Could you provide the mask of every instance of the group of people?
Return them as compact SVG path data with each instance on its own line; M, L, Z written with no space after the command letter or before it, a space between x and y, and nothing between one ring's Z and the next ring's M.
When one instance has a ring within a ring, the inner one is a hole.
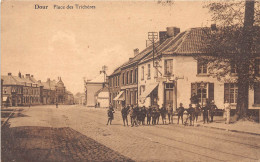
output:
M187 125L189 120L189 124L191 125L194 125L194 121L198 122L198 117L202 112L203 117L203 121L204 125L206 123L213 122L213 119L217 109L218 109L214 101L211 101L211 102L207 100L207 102L201 107L199 103L195 104L189 104L189 108L186 109L184 108L182 103L180 103L180 107L177 109L178 121L178 125L179 123L179 119L181 119L183 124ZM185 121L183 123L183 117L185 110L187 113L187 117ZM210 115L210 120L209 118Z
M202 112L203 116L203 122L206 123L213 122L213 120L217 107L214 102L215 101L209 102L207 99L207 102L201 107L199 103L195 104L189 104L189 108L184 108L182 103L179 104L181 105L177 108L176 112L173 112L173 108L170 104L166 106L162 105L160 109L159 106L140 107L132 105L124 106L121 111L124 126L129 124L128 121L128 116L130 116L130 125L132 126L143 125L147 124L148 125L154 125L159 124L160 118L161 116L162 124L166 124L166 119L168 116L168 122L169 124L173 123L173 116L176 115L178 116L178 120L177 124L179 124L179 120L181 119L183 125L194 125L194 121L198 122L198 117ZM113 119L114 119L114 112L115 112L111 104L108 110L108 120L107 124L111 124ZM183 119L184 114L188 114L187 115L186 119ZM209 121L209 116L210 116L210 120ZM145 120L146 117L146 122Z

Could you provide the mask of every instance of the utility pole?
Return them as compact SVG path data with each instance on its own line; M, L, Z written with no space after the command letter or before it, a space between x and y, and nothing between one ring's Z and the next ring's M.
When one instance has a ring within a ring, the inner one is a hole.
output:
M158 39L158 33L156 32L148 32L148 38L150 42L151 40L153 47L153 67L155 67L154 55L155 53L155 45L154 45L156 40Z

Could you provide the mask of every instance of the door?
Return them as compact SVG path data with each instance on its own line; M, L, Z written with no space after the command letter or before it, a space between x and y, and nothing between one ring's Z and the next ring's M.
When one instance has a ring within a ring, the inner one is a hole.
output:
M167 108L167 105L169 105L173 106L173 97L174 93L173 88L174 87L173 83L165 83L164 93L165 91L164 96L164 103Z

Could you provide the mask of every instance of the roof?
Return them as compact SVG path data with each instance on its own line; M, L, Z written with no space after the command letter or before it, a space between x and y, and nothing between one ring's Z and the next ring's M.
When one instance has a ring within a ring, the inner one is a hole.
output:
M153 49L153 45L151 45L149 46L142 51L134 57L120 67L123 68L124 68L135 63L137 63L143 58L146 56L147 56L147 54L151 53ZM158 46L159 45L159 41L155 43L155 46Z
M209 28L193 28L189 30L184 32L183 32L182 36L178 38L175 39L177 39L174 44L173 44L162 53L167 54L192 54L207 53L203 49L205 41L203 41L203 38L206 37L206 32L210 31L209 30Z
M203 51L202 48L204 44L203 43L203 37L205 37L206 32L210 29L208 28L194 28L187 30L178 34L177 36L173 37L167 38L163 43L156 47L156 56L163 54L165 55L170 54L175 54L186 55L195 54L206 53L206 51ZM142 63L152 58L153 57L152 53L139 62Z
M44 87L42 88L46 89L55 90L56 88L56 84L57 84L55 80L47 80L46 82L42 82L42 83Z
M86 82L89 83L104 83L104 74L102 73L100 74L92 80Z
M9 75L5 75L0 77L2 78L0 79L3 79L3 85L24 85L18 81L13 77L15 76Z

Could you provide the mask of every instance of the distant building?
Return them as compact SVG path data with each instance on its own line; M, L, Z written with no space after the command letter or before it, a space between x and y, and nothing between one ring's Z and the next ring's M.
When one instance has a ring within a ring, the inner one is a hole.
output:
M95 97L97 102L96 107L109 107L109 90L107 86L105 86L105 87L101 89L98 91L97 92L95 95Z
M74 98L73 94L69 91L66 91L65 96L65 104L69 105L73 105L74 103Z
M97 103L97 99L96 95L98 91L104 88L107 84L104 74L100 74L99 76L92 80L89 80L85 82L85 87L86 91L85 96L86 94L86 106L90 107L94 107L96 106L98 102Z
M84 105L85 105L85 93L76 93L75 97L74 95L74 100L75 104Z
M58 77L58 81L55 87L56 87L56 102L58 102L60 104L65 104L66 100L65 102L66 98L66 87L64 85L63 80L62 82L61 77Z
M8 75L3 75L1 76L2 82L1 91L2 89L1 99L2 97L2 103L0 103L4 106L27 106L31 105L50 104L55 104L57 100L58 104L73 104L74 102L74 98L72 93L68 91L66 91L66 88L60 77L58 83L54 80L52 81L48 78L46 82L37 81L34 77L34 76L29 74L23 75L22 75L19 71L18 76L13 76L12 73L8 73Z

